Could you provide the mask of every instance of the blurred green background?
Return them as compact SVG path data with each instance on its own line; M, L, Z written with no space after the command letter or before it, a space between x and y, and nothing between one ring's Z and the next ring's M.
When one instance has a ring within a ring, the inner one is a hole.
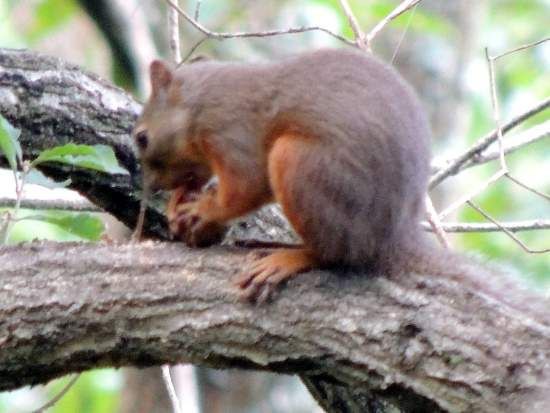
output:
M417 90L430 116L434 132L434 155L438 160L451 157L494 128L490 98L487 64L483 53L486 46L494 56L520 45L539 40L549 35L550 0L448 1L423 1L417 9L398 18L379 34L373 45L375 54L392 61ZM74 0L1 0L0 5L0 47L27 48L66 59L111 80L143 100L147 93L147 64L153 57L167 57L166 9L163 1L145 0L80 1ZM217 31L252 31L303 26L322 26L350 38L352 33L337 0L305 0L299 1L203 0L199 20L204 26ZM256 373L230 373L198 369L193 376L200 386L201 412L310 412L318 409L297 380ZM550 41L539 46L502 58L496 64L497 84L502 121L508 120L550 95ZM136 405L127 401L137 373L107 370L84 373L74 387L49 412L69 412L168 411L167 404ZM100 214L21 210L19 217L40 214L49 218L38 221L24 220L14 226L9 238L10 243L39 238L96 241L106 234L109 238L125 237L125 232ZM339 41L321 32L310 32L270 38L211 40L202 43L194 54L205 54L222 59L265 60L287 53L327 46L344 47ZM550 280L550 254L526 254L504 234L478 234L450 235L451 241L456 248L514 268L537 288L546 288ZM500 221L550 219L550 203L506 180L501 180L476 197L474 202ZM507 157L512 175L544 193L550 194L550 136ZM56 393L70 378L62 378L46 386L0 394L0 413L31 411ZM496 171L498 163L492 162L448 180L432 193L438 211ZM371 0L367 1L351 0L350 5L366 32L392 10L398 2ZM550 230L519 233L519 237L533 249L550 248ZM182 52L184 57L203 36L183 21L181 30ZM462 207L449 221L484 222L483 217L469 207ZM550 110L546 110L523 124L510 135L550 120ZM0 187L7 191L10 174L0 175ZM180 1L181 6L193 14L195 1ZM164 389L160 387L158 398L165 399Z

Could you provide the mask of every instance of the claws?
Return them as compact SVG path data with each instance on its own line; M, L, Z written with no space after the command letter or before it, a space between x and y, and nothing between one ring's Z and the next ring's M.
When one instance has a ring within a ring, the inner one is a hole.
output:
M193 202L186 202L188 203L183 203L176 206L175 210L169 220L169 224L171 231L175 234L179 235L191 233L196 231L202 220L197 212L196 204Z
M262 303L268 301L271 297L276 289L278 282L276 282L274 277L280 270L279 268L268 266L261 258L256 260L250 269L250 271L244 273L235 280L235 284L241 289L240 298L243 301L250 301L258 303Z
M205 247L220 242L227 231L227 227L216 222L211 222L204 219L198 211L198 206L196 202L186 202L176 206L175 210L169 222L169 226L171 231L176 237L185 242L188 246L195 247Z
M314 260L309 252L303 249L284 249L262 257L256 257L252 262L249 269L237 277L234 281L235 285L240 289L240 299L244 301L253 302L260 304L269 300L273 295L280 283L309 268L314 265Z

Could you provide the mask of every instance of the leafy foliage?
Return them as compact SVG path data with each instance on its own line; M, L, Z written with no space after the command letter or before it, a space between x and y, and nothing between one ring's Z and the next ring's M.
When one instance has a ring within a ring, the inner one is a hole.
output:
M65 145L45 150L30 164L33 168L45 162L57 162L65 164L98 171L111 174L128 174L128 171L120 167L111 147L104 145L96 145L92 146L69 143Z
M0 153L3 153L6 157L10 166L13 171L17 171L17 164L18 160L22 158L22 153L20 145L18 139L20 134L19 130L14 128L5 118L0 115Z
M31 241L35 239L46 239L60 241L96 241L100 240L105 228L103 222L96 214L59 211L40 211L23 209L19 211L17 223L11 232L8 241L9 244Z
M41 0L35 8L34 13L34 20L30 30L27 34L27 39L31 43L39 39L52 32L70 20L78 9L77 5L74 0Z
M17 215L17 224L7 239L9 243L14 243L39 238L55 239L60 241L69 240L82 240L95 241L99 240L104 230L104 225L100 218L94 214L51 211L35 213L28 211L14 211ZM65 187L70 184L70 180L59 183L52 181L35 168L45 162L57 162L65 164L111 174L129 174L126 170L120 167L112 149L104 145L79 145L70 143L65 145L45 150L33 161L29 164L29 168L22 173L16 175L17 179L47 187L51 189L54 188ZM0 116L0 150L5 154L12 169L17 173L17 161L22 159L22 152L18 139L20 132ZM28 221L35 221L31 225Z
M32 169L27 173L26 182L28 183L38 185L50 189L60 188L64 188L70 185L71 181L72 180L68 179L62 182L57 182L45 176L43 173L36 169Z

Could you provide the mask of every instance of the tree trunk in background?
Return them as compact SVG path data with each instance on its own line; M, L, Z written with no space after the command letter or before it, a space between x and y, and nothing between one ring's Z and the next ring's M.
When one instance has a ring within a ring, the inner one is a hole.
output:
M168 395L167 390L162 379L160 367L152 367L143 369L129 368L123 369L125 380L125 384L120 396L120 404L118 413L172 413L172 407Z

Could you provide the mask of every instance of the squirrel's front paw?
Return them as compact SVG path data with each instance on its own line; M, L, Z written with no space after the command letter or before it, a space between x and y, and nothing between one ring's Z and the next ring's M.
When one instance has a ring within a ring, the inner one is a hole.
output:
M227 231L227 227L214 221L209 221L200 213L198 201L194 201L177 205L173 214L169 218L169 224L170 230L176 239L184 241L188 246L195 247L206 247L218 243L220 243Z

